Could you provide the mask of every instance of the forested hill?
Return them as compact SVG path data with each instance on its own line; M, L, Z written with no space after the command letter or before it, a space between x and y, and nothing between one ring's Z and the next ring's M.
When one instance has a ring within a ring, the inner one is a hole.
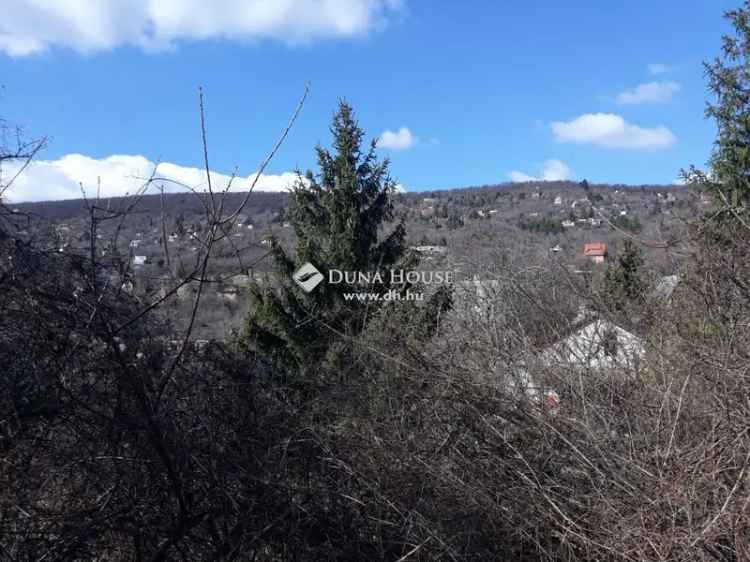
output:
M27 212L50 220L63 221L79 217L85 214L86 202L82 199L64 200L13 204L12 207L22 212ZM245 210L248 214L257 215L277 212L287 204L289 194L276 192L254 192L249 200ZM193 194L188 192L164 194L164 206L170 213L190 215L202 213L204 209L201 200ZM149 193L140 197L133 211L139 213L160 216L162 205L162 197L157 193ZM135 198L131 196L104 198L97 205L104 207L120 208L129 205ZM226 195L226 207L234 209L241 204L247 193L239 192L234 192Z
M428 197L443 202L451 201L464 206L491 204L496 198L498 193L508 193L531 191L574 191L580 189L584 182L559 181L554 182L503 183L401 193L398 198L408 204ZM86 207L83 199L18 203L11 205L15 209L55 221L62 221L84 216ZM257 191L252 194L244 211L249 216L273 215L281 211L290 200L287 192L269 192ZM200 199L189 192L164 194L164 206L169 213L190 215L202 213L204 209ZM620 190L627 190L634 194L640 193L651 194L668 190L676 192L684 191L681 186L651 184L647 185L595 184L591 183L590 189L613 192ZM143 214L161 215L162 199L158 193L150 193L140 197L134 211ZM99 205L105 207L110 204L113 208L119 208L131 203L134 197L111 197L102 200ZM226 208L236 208L247 195L243 192L234 192L226 195Z

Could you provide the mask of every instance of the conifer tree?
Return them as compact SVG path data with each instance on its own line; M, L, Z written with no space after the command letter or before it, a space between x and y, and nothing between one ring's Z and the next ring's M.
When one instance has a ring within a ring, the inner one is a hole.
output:
M709 89L716 97L716 102L707 104L706 115L716 121L717 135L710 163L711 173L705 174L693 168L685 175L690 182L699 185L712 194L717 204L722 207L729 207L730 211L721 215L723 219L746 218L750 204L750 1L746 0L743 7L724 13L734 28L733 34L724 36L722 40L722 54L712 62L704 63Z
M643 258L639 248L630 240L624 240L623 249L616 263L607 268L604 277L604 297L612 311L623 311L627 305L635 303L642 299L645 288L645 284L642 275Z
M251 286L250 310L241 342L273 362L302 372L317 370L321 361L344 362L352 338L361 333L379 308L388 304L372 301L346 300L344 293L363 292L383 294L391 290L403 292L408 287L390 285L390 268L414 268L417 257L404 251L405 230L402 220L386 233L385 223L393 220L392 196L396 187L389 174L389 160L378 161L375 140L363 148L365 132L359 127L350 104L341 101L332 123L333 151L317 146L318 173L308 171L305 177L299 175L285 217L294 227L297 239L295 256L290 255L272 240L276 274L269 284ZM380 271L383 282L357 287L343 283L328 283L331 270L373 274ZM293 274L305 263L311 263L325 278L308 293L294 282Z

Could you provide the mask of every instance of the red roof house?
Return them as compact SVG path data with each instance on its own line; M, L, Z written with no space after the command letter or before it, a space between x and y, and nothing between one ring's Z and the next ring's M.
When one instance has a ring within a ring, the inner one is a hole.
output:
M585 244L583 252L585 256L589 257L596 263L602 263L607 254L607 247L606 243L600 242Z

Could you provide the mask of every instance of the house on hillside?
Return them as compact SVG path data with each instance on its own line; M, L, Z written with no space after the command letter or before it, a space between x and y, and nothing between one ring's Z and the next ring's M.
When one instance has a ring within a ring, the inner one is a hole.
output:
M561 196L557 196L554 200L554 205L558 206L562 205L563 201Z
M583 254L596 264L600 264L604 262L607 255L607 247L606 243L600 242L596 242L594 243L589 243L584 245Z
M250 275L240 274L236 274L227 279L227 283L235 287L241 288L242 287L248 287L251 283L252 279Z
M216 294L219 299L227 301L236 302L239 295L239 291L238 287L231 285L224 285L218 290Z
M562 227L566 228L570 228L575 227L575 222L571 220L563 220L561 223Z
M658 281L652 293L652 296L657 299L665 300L670 298L679 283L680 279L678 274L661 277Z
M560 366L599 370L603 369L624 368L634 369L638 367L645 352L645 346L642 339L636 335L606 320L597 318L579 327L572 333L543 350L538 358L540 364L546 367Z
M447 252L447 247L443 246L427 245L421 245L419 246L414 246L410 247L410 249L419 253L424 254L443 254Z

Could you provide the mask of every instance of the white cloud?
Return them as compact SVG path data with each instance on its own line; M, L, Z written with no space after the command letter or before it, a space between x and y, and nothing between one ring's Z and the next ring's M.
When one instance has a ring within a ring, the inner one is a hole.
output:
M405 150L415 145L418 140L407 127L402 127L395 131L385 130L380 136L378 144L379 147L394 150Z
M88 197L96 196L98 178L101 178L101 197L109 197L135 193L154 170L155 163L140 155L114 155L98 159L79 154L69 154L57 160L35 160L13 183L4 195L11 202L69 199L81 198L81 183ZM163 161L158 167L156 176L170 180L162 182L166 191L182 191L186 189L173 182L179 182L199 191L207 190L205 169L183 166ZM254 189L261 191L282 191L289 188L298 177L292 172L286 172L279 175L262 175ZM212 190L219 191L226 187L230 179L229 175L211 171ZM255 177L254 173L247 177L237 177L232 184L231 191L247 191ZM6 164L2 170L2 183L9 180L18 169L19 163Z
M616 99L618 104L633 104L656 103L662 103L670 101L676 93L680 91L681 87L679 83L671 81L652 82L641 84L632 89L626 90L618 95Z
M522 172L514 170L508 174L509 178L512 182L516 182L520 183L534 181L538 181L538 178L533 177L526 174Z
M123 45L132 45L147 49L163 49L173 47L178 41L217 39L246 40L265 38L279 39L289 43L302 43L321 38L360 36L380 27L402 6L400 0L108 0L4 0L3 16L0 20L0 50L12 56L24 56L42 52L54 46L70 48L80 52L107 50Z
M659 75L667 73L672 70L670 66L664 64L654 63L648 65L648 70L650 74L655 75Z
M556 140L563 143L590 144L611 148L619 148L637 150L645 150L664 149L673 145L677 140L675 136L669 129L662 125L652 128L644 128L628 123L621 116L614 114L597 113L582 115L568 122L552 122L551 127Z
M557 159L548 159L543 164L541 177L534 177L519 171L512 171L508 174L511 181L516 182L543 181L560 181L569 179L572 175L571 169L563 162Z

